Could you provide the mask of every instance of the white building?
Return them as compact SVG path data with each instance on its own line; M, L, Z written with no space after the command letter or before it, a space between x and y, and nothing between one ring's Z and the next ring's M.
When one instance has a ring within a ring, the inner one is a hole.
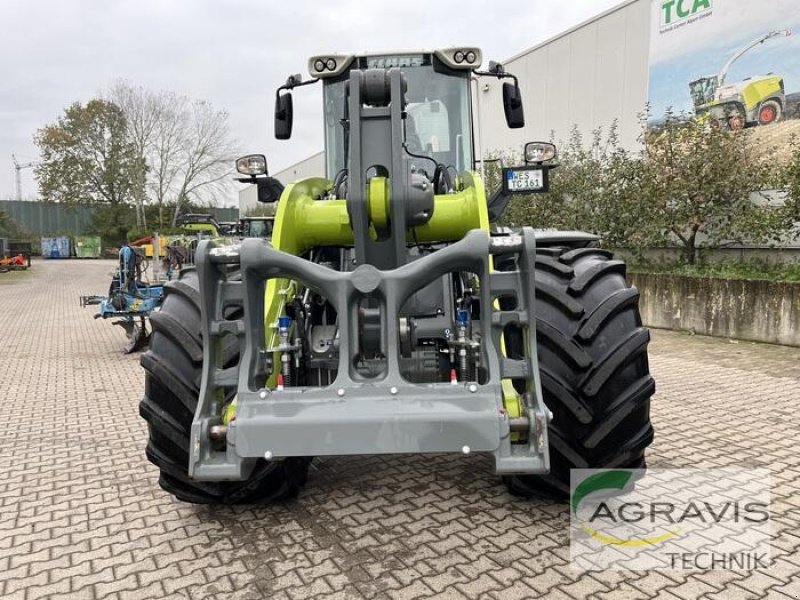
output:
M566 141L575 125L585 138L597 127L607 128L617 119L621 144L629 149L635 146L640 133L639 114L646 109L649 76L650 0L630 0L553 38L522 52L503 62L507 71L517 76L523 95L526 127L510 131L506 126L502 108L502 81L483 77L478 81L481 124L480 135L484 155L509 150L519 153L526 141Z

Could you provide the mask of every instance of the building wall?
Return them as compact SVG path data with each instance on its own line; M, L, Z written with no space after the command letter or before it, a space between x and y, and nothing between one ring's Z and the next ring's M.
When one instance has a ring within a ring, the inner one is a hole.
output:
M324 151L321 151L293 165L272 175L285 185L304 178L311 177L320 177L325 175L325 156Z
M506 70L519 78L526 118L526 127L516 130L507 129L502 108L502 81L483 77L478 82L478 98L481 116L481 137L484 154L510 150L520 153L525 142L532 140L566 142L574 125L578 127L586 139L599 125L605 129L618 119L620 142L625 148L636 148L640 130L639 114L646 108L649 72L650 0L632 0L616 7L587 22L505 61Z
M246 216L260 205L257 200L257 185L247 185L247 186L239 190L239 211L241 216Z

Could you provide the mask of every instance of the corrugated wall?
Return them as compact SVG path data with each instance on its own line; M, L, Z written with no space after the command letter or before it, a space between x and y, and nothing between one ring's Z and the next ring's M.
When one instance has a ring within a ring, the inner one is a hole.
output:
M71 207L60 204L25 201L0 201L0 209L7 212L20 228L35 235L79 235L88 232L92 217L92 211L90 207L78 206Z
M62 204L9 200L0 202L0 210L6 211L20 228L32 234L42 236L63 235L81 235L90 233L93 208L85 206L69 206ZM238 208L211 208L201 210L213 215L217 221L238 221Z
M613 9L590 21L518 55L504 62L506 70L518 76L524 99L526 126L518 130L509 130L505 123L502 106L502 83L490 78L481 78L478 82L478 98L480 102L482 146L485 152L512 150L520 153L524 142L536 140L548 141L553 134L556 141L566 141L574 125L587 137L599 126L608 127L616 119L619 123L620 142L627 148L635 148L640 131L638 116L646 107L648 82L650 0L635 0Z

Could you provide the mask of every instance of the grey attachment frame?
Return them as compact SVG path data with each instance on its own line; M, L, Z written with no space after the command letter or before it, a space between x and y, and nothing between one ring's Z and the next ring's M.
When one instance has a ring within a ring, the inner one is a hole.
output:
M494 454L496 473L546 473L549 469L547 423L552 416L542 400L535 339L534 304L535 234L527 227L518 235L491 238L487 232L473 229L462 240L394 270L382 271L368 264L349 272L340 272L275 249L265 240L245 239L240 246L218 247L212 240L201 241L195 253L200 285L204 361L199 399L191 429L189 473L195 480L246 480L258 460L299 456L403 453L488 452ZM413 384L401 377L399 364L400 340L395 320L404 301L415 292L445 274L460 271L475 272L480 278L481 319L474 322L482 337L482 362L489 372L485 382ZM337 310L340 339L338 373L332 385L325 387L288 387L280 392L262 387L267 378L264 312L264 292L267 279L290 278L322 294ZM351 364L358 347L357 309L360 299L367 295L379 299L383 313L381 338L388 365L385 373L376 379L360 377ZM225 449L218 449L210 437L211 428L221 424L220 411L225 389L237 389L237 416L227 427ZM525 415L511 420L504 409L501 379L525 378L527 390L521 396ZM528 351L522 361L504 357L501 344L503 329L511 322L525 328ZM518 270L498 272L490 270L490 254L517 254ZM234 335L241 357L238 364L224 368L225 336ZM497 297L514 294L519 301L514 311L499 311L492 304ZM527 442L511 444L511 430L523 430L528 426ZM243 307L241 319L224 318L230 307Z

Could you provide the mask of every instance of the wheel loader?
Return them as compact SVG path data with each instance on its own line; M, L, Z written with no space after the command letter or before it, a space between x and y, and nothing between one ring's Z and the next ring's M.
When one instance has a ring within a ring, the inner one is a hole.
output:
M482 160L476 142L476 80L487 77L502 82L504 116L510 128L525 125L518 79L494 61L483 71L481 50L472 46L405 53L314 56L309 61L310 80L294 74L276 91L275 132L277 139L290 139L293 120L292 93L309 84L322 85L327 176L300 179L280 192L271 240L245 239L229 246L208 239L197 246L196 266L165 286L166 295L148 352L140 359L147 376L139 413L148 423L147 457L160 469L160 486L181 500L194 503L262 503L292 497L305 482L310 462L318 456L425 453L486 454L513 494L568 494L570 468L645 467L645 449L654 438L648 411L655 384L648 371L648 331L643 328L637 306L638 292L625 282L625 265L595 246L598 237L586 233L533 230L506 231L493 226L513 194L545 192L556 153L552 144L528 143L523 166L503 168L502 184L488 196L478 170ZM267 176L266 158L253 154L237 161L237 171L256 180Z

